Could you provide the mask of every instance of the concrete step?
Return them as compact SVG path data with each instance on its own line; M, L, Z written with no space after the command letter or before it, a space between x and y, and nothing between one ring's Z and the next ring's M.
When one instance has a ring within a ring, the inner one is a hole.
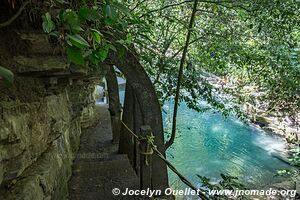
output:
M112 193L113 188L118 188L122 191L126 191L126 188L133 189L139 189L139 180L129 162L127 156L123 155L115 155L109 157L108 160L77 160L77 161L73 169L72 177L69 183L70 187L69 186L70 199L114 199L115 197ZM131 197L126 199L132 199Z
M112 135L110 117L107 107L99 107L98 109L100 113L100 121L96 126L84 131L81 138L81 145L73 166L73 172L69 184L69 199L76 200L96 200L125 199L123 200L147 199L143 197L123 196L114 196L112 192L113 188L118 188L123 192L127 189L139 189L139 180L129 161L127 155L121 154L117 154L118 145L111 143Z

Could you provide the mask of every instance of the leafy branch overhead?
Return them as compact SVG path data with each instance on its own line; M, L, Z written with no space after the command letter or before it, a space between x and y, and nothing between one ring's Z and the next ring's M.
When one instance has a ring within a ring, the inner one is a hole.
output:
M73 64L84 65L89 63L95 65L100 62L103 62L107 57L110 50L117 52L117 48L120 54L132 43L128 38L129 32L127 35L119 34L119 32L128 32L124 27L125 22L121 18L122 16L130 14L128 8L122 4L113 1L108 2L103 5L96 2L90 6L84 3L82 3L78 9L64 8L64 1L59 1L58 3L51 5L52 10L54 8L59 11L57 15L50 15L49 11L42 17L43 21L43 30L61 41L65 47L68 58Z
M284 1L261 1L257 0L225 1L205 1L199 0L194 28L185 63L180 101L186 102L189 107L201 111L200 101L204 100L223 112L234 111L239 112L234 103L248 103L252 104L258 101L263 101L267 110L274 110L296 116L300 108L300 88L299 59L300 35L299 26L300 2L292 0ZM132 15L137 16L145 23L134 28L134 42L138 49L145 68L155 84L157 92L162 102L168 101L175 96L177 78L181 55L185 44L185 34L188 27L188 21L194 0L158 1L133 1L127 1L127 5L134 8ZM249 88L256 88L251 93L247 93L233 101L232 99L220 98L224 93L236 96ZM217 84L210 81L216 76L225 82L229 82L224 89L216 87Z
M294 114L300 109L299 97L300 93L299 56L299 22L300 2L292 0L282 1L253 0L229 1L213 1L199 0L196 13L195 24L184 64L183 77L179 101L185 101L190 108L201 111L200 101L204 100L223 112L228 113L233 110L239 112L235 104L227 104L231 100L219 98L221 93L237 94L249 86L257 88L256 92L263 95L255 97L247 94L237 99L238 103L248 102L253 104L254 99L266 101L268 105L268 110L276 110ZM110 51L116 51L120 56L129 48L134 45L146 70L153 81L158 95L162 103L169 100L175 96L177 75L181 56L185 43L185 34L188 29L188 20L194 0L159 1L137 0L118 1L114 0L96 1L83 1L73 6L69 1L55 0L43 17L43 27L44 31L56 37L65 47L70 62L84 66L90 64L95 65L105 60ZM209 80L211 75L215 75L236 85L235 89L225 88L224 90L217 88Z

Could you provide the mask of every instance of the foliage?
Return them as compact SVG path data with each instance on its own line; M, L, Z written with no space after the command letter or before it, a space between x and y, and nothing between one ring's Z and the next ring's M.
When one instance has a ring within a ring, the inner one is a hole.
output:
M12 84L14 80L14 74L9 70L5 68L0 66L0 81L1 79L5 82L3 83L8 86Z
M295 170L287 169L282 169L277 171L276 176L283 176L291 178L296 180L296 179L299 174L299 172Z
M290 155L288 159L289 159L289 161L291 164L292 165L299 167L300 167L300 149L299 147L297 148L291 148L289 151Z
M299 62L300 42L299 22L300 2L295 0L279 1L258 0L224 1L200 1L197 10L195 25L189 46L183 77L183 82L179 101L185 101L189 107L198 111L202 110L200 103L203 99L226 115L233 111L237 114L241 115L238 105L245 103L265 102L267 110L279 111L295 118L300 108L300 68ZM121 56L133 47L137 49L140 59L153 82L160 100L161 104L174 98L180 58L183 48L193 1L174 0L128 0L82 1L75 3L59 0L61 1L52 1L43 18L43 30L56 37L65 46L68 57L71 62L84 66L97 64L106 60L110 51L116 51ZM216 75L221 78L229 80L235 87L223 89L215 86L210 79ZM244 89L249 86L258 88L251 93L243 93ZM235 99L228 99L223 93L238 97Z
M51 15L47 12L46 14L42 16L43 21L42 25L43 29L46 33L50 33L55 29L55 25L51 18Z
M227 77L239 87L225 92L239 94L245 85L256 85L264 94L259 100L268 102L268 109L274 109L285 112L290 115L294 115L300 107L299 98L299 82L300 78L299 71L299 54L296 53L299 48L299 2L294 0L282 1L273 1L243 0L241 1L200 1L194 32L189 49L185 70L185 82L182 90L181 101L186 101L190 107L199 110L199 100L203 99L211 103L218 109L227 113L233 107L226 107L224 100L219 98L221 91L211 86L210 82L203 78L203 74L214 74L221 77ZM127 1L127 5L132 7L132 15L137 17L145 23L131 27L134 36L133 40L139 50L143 62L156 87L157 91L162 102L166 101L174 96L180 56L184 45L184 41L192 4L193 1L141 1ZM255 97L246 95L238 99L238 103L251 102ZM198 89L206 87L205 91Z
M63 45L66 49L66 51L69 61L75 64L84 66L91 65L96 65L100 62L102 62L108 57L109 51L117 51L116 45L118 47L118 51L121 55L125 48L131 44L130 34L119 34L122 32L126 32L125 23L122 19L122 16L129 15L128 9L122 4L116 1L105 1L101 3L97 1L83 1L80 3L74 3L63 1L50 2L49 10L43 17L43 28L45 32L57 38ZM48 13L55 13L55 10L59 10L57 15L51 15Z
M294 168L295 169L284 169L278 170L276 175L275 176L287 177L288 178L295 182L297 181L299 177L299 173L300 173L298 169ZM292 148L289 150L290 156L289 155L288 160L290 164L290 165L298 167L300 166L300 148L298 147L296 148Z

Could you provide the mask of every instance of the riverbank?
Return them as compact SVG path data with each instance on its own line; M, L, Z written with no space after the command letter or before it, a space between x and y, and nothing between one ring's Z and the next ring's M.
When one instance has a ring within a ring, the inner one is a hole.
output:
M237 81L231 80L228 78L221 78L217 76L211 75L207 76L207 73L204 77L217 91L222 96L226 96L227 99L231 99L232 102L237 102L238 106L243 113L247 116L247 121L255 126L260 128L268 133L277 135L286 140L289 146L294 146L300 143L300 110L297 115L293 117L286 114L280 111L277 111L276 108L270 108L269 102L263 101L261 97L265 94L262 90L261 92L258 87L254 85L250 86L246 85L241 86ZM237 100L242 98L246 98L250 100L243 103Z
M256 86L242 85L237 81L231 80L228 78L223 78L213 75L204 73L203 79L204 78L214 87L216 92L220 97L225 99L230 102L234 102L246 116L246 121L250 124L272 135L278 136L285 140L287 147L285 152L276 152L272 153L272 156L290 165L291 165L289 159L290 153L289 149L298 148L300 143L300 110L296 116L292 117L283 112L276 110L276 108L270 108L270 102L260 100L266 94ZM299 175L289 179L272 185L273 188L280 190L292 190L296 188L296 181L299 185ZM265 199L282 199L287 197L281 196L270 196ZM248 100L241 103L240 99L246 99Z

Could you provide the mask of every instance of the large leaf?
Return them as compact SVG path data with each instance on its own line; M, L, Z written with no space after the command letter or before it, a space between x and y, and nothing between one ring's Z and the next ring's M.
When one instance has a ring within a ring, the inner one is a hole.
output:
M76 34L73 35L67 34L69 41L72 43L72 47L73 45L75 46L82 49L86 47L89 47L90 46L88 42L83 38L80 35Z
M116 10L113 6L109 5L106 5L105 8L105 13L107 17L113 21L115 21L117 18L117 14Z
M5 68L0 66L0 79L3 79L5 83L9 85L13 83L14 78L14 74L9 70Z
M42 25L44 32L48 33L52 32L55 28L55 25L51 18L51 15L47 12L46 14L42 16L43 21Z
M72 31L76 33L77 32L82 31L84 30L80 27L80 23L79 18L76 12L72 10L68 9L63 13L61 14L60 18L68 24L69 24L69 26L71 30Z
M96 9L92 9L85 7L84 7L80 9L79 12L79 16L81 20L85 20L94 21L99 20L101 18L97 10Z
M79 49L75 47L68 47L66 53L67 51L67 55L71 63L72 61L74 64L83 65L84 63L84 59L82 53L83 52Z

